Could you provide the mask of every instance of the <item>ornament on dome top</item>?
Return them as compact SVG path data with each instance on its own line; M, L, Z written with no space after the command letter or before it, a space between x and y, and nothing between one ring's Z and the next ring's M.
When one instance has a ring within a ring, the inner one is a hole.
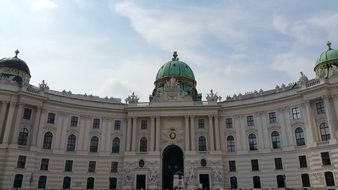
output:
M129 96L125 99L126 103L130 104L134 103L138 103L139 99L139 97L138 96L134 94L134 93L133 91L132 95Z
M214 93L212 89L210 90L210 94L207 94L206 98L208 102L217 102L219 100L220 101L222 97L217 95L217 93Z

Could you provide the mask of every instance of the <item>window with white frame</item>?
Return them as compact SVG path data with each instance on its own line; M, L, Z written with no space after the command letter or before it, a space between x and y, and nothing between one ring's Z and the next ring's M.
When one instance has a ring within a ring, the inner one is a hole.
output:
M291 109L292 113L293 120L300 119L301 118L300 109L299 107L295 107Z

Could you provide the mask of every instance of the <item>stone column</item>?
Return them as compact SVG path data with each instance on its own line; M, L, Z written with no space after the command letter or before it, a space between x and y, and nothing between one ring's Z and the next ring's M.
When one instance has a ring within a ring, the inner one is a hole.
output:
M312 111L310 103L311 102L307 101L305 103L305 108L306 114L302 114L306 116L306 121L305 121L307 125L306 126L306 139L305 139L308 144L310 144L310 146L315 143L316 139L316 136L314 134L315 128L316 126L313 121L314 116L313 115L313 109ZM303 105L302 107L304 107Z
M157 116L156 119L156 151L160 151L160 116Z
M219 121L218 116L214 116L215 130L215 135L216 147L216 151L220 151L220 135L221 133L219 127Z
M331 140L329 141L333 141L334 144L336 141L336 119L333 113L334 113L330 99L330 97L329 96L325 96L323 97L324 101L324 105L327 118L330 132L331 136Z
M234 127L236 132L236 136L234 137L236 141L236 145L235 147L236 151L241 151L243 150L242 146L243 146L241 142L241 138L245 138L245 136L241 136L240 120L240 116L239 115L235 115L234 118ZM228 145L226 142L227 146L226 147L226 151L228 151Z
M91 127L92 127L92 121L91 117L87 116L85 120L84 133L84 142L86 143L83 143L83 150L88 152L90 149L89 147L91 139L92 136L89 136L89 132Z
M241 138L242 150L244 151L248 151L248 134L246 132L246 125L245 118L244 116L240 116L240 122Z
M196 147L195 130L195 124L194 120L195 120L194 116L190 116L190 121L191 127L190 125L191 131L191 135L190 133L191 138L190 141L191 139L190 145L191 143L191 151L195 151L196 150L195 146Z
M258 134L257 133L258 149L259 150L261 151L263 148L264 150L264 145L266 140L268 140L264 138L264 136L262 126L262 121L261 117L262 113L261 112L255 113L255 117Z
M103 125L105 128L105 132L103 134L105 137L105 141L106 141L104 145L104 151L107 152L111 152L111 147L113 144L113 139L111 137L112 130L113 126L114 120L110 118L107 118L104 124ZM122 153L124 145L123 147L123 144L122 146L123 139L120 139L120 150ZM121 127L122 125L122 119L121 121ZM120 129L120 130L124 130L122 129L124 128Z
M20 124L22 120L23 114L23 108L24 104L22 103L18 103L18 105L15 122L14 131L12 135L11 143L14 144L16 144L18 139L18 136L20 128ZM28 132L31 133L31 131Z
M131 151L130 147L131 143L131 136L132 128L131 130L132 126L132 118L130 117L128 117L127 129L126 140L126 151Z
M286 125L284 117L284 110L283 108L279 108L278 111L278 118L280 118L281 130L281 148L287 148L288 144L287 143L287 134Z
M40 105L39 107L38 105L35 113L33 128L32 142L31 140L31 142L32 146L36 146L37 144L37 139L39 128L40 118L42 114L41 109Z
M150 151L154 151L155 145L155 117L153 116L150 117L151 121L150 126L151 124L150 128L151 126L150 137Z
M270 145L271 140L269 139L271 139L271 135L269 135L269 133L267 123L267 116L265 112L262 112L261 115L261 121L263 134L264 144L263 144L265 149L269 149L273 146Z
M37 134L37 139L35 140L36 146L42 148L43 131L43 128L45 124L46 126L47 110L43 108L42 107L41 113L41 117L40 117L38 129ZM33 140L34 142L34 139Z
M81 115L80 118L80 122L79 126L80 130L78 138L77 149L78 150L82 151L83 149L83 145L84 143L89 141L89 139L85 140L84 137L85 139L85 132L86 124L86 120L88 116L84 115Z
M102 124L101 125L100 130L102 133L101 138L99 144L100 142L99 152L105 152L106 144L111 144L110 139L107 138L107 132L108 134L107 129L108 121L109 119L105 117L104 117L100 120L102 120Z
M7 110L8 102L6 101L2 101L0 112L0 143L2 142L2 138L4 129L5 127L4 123Z
M62 127L61 136L60 149L64 151L66 151L66 143L68 139L67 132L67 130L70 125L70 120L69 122L70 115L69 113L65 113L63 118L63 122Z
M291 126L290 117L290 109L289 107L285 107L284 112L284 118L286 127L287 137L288 142L288 146L294 147L295 145L295 141L293 137L293 134Z
M209 139L210 151L214 151L215 148L214 143L214 139L215 141L214 137L214 133L213 120L213 116L211 115L210 114L208 118L209 122Z
M190 150L190 146L189 141L190 140L189 137L189 116L184 116L185 120L185 131L184 129L185 137L185 151L189 151Z
M63 127L62 124L63 126L63 121L65 113L63 112L58 112L56 116L57 118L57 120L55 124L54 124L56 127L56 134L53 134L53 139L52 150L54 145L54 149L59 150L60 148L60 141L62 140L61 137L62 131L61 131Z
M12 126L14 112L16 104L15 102L10 102L10 103L7 116L6 122L4 127L5 127L3 139L2 143L4 144L8 144L9 142L10 133Z
M132 152L136 152L137 148L136 150L137 143L138 145L137 140L137 117L133 117L133 121L132 134Z

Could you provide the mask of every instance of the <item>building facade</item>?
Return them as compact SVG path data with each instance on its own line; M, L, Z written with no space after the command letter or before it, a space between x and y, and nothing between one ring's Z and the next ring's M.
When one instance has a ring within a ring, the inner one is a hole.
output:
M338 187L338 148L337 143L338 131L338 51L331 48L328 42L328 49L321 54L315 65L316 79L308 79L302 72L298 81L288 85L283 84L273 89L265 91L261 90L227 97L224 101L212 91L205 97L207 101L202 101L202 95L197 92L194 73L187 64L179 60L175 52L171 60L160 68L156 76L155 85L148 102L140 102L135 93L126 98L126 103L122 103L121 99L88 95L74 94L69 91L55 91L50 89L44 81L38 86L34 86L29 83L30 71L26 63L17 56L19 52L13 58L0 58L0 188L93 189L173 189L175 185L185 189L260 188L315 188L334 189Z

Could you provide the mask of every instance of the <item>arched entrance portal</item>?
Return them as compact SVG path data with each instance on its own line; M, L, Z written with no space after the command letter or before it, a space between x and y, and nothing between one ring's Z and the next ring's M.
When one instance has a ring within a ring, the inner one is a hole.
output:
M167 189L172 190L173 188L173 175L177 173L181 173L183 176L184 168L183 164L184 164L183 152L180 147L179 147L175 145L170 145L163 151L162 164L162 187L164 190Z

